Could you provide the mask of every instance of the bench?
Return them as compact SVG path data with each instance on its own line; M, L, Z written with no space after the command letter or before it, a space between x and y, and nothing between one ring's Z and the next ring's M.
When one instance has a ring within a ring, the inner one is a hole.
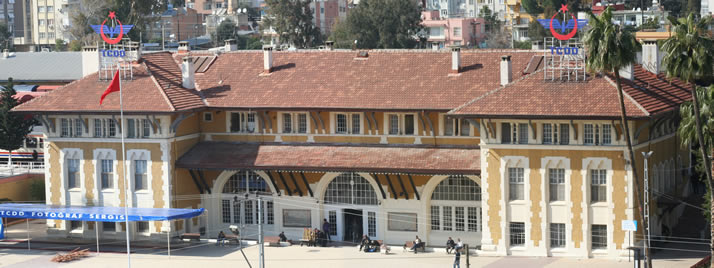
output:
M268 243L270 247L271 246L280 246L280 237L276 236L265 236L263 239L264 243Z
M181 235L181 240L186 239L200 241L200 234L198 233L185 233Z
M403 251L405 252L410 251L414 244L414 242L412 241L406 241L404 245ZM416 249L418 252L418 249L422 249L422 252L425 252L425 242L421 242L419 247Z

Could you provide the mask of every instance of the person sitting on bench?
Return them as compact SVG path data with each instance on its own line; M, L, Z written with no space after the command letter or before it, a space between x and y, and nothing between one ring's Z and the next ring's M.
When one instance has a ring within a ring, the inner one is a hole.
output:
M223 231L220 231L218 235L216 246L221 245L225 245L225 241L227 240L225 235Z
M287 238L284 233L285 232L282 232L279 234L280 242L287 242Z
M453 249L454 251L456 244L452 238L450 237L449 237L446 243L446 250L447 254L450 254Z
M370 242L371 241L369 237L365 234L362 238L360 244L359 250L357 251L362 251L363 247L368 247L368 246Z
M411 250L413 250L416 255L418 248L423 247L421 239L417 236L416 235L416 239L415 239L412 247Z

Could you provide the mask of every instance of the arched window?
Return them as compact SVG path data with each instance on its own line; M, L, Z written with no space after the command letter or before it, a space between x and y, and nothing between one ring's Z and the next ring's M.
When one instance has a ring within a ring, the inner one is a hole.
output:
M439 183L432 195L432 200L441 200L464 201L481 201L481 189L479 185L472 180L464 176L451 176Z
M338 176L328 185L325 197L325 203L330 204L341 204L364 205L377 205L378 201L376 193L370 183L363 177L356 173L343 173Z
M431 230L439 231L476 232L481 232L482 228L480 204L472 201L481 201L481 189L479 185L468 177L467 176L450 176L446 179L440 182L435 189L431 196L432 202L430 209L430 220Z
M228 179L223 188L223 193L242 193L247 191L251 193L256 192L260 194L270 194L270 189L266 183L259 175L252 171L240 171L235 174Z

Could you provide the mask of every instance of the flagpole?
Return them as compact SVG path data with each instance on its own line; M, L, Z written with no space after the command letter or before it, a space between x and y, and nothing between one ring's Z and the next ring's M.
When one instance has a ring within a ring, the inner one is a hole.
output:
M128 184L126 173L127 165L126 166L125 151L124 132L126 127L123 115L123 93L121 89L121 81L120 62L117 65L117 70L119 83L120 105L120 117L121 123L120 125L122 153L122 160L123 166L122 171L122 175L124 179L124 186L125 194L124 198L125 206L125 230L126 236L127 258L128 263L127 264L129 268L131 267L130 242L130 231L128 217L128 197L129 193Z

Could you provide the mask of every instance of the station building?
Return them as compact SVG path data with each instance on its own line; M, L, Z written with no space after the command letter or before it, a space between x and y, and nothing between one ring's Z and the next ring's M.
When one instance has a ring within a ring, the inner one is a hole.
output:
M620 227L622 220L639 220L633 176L629 168L614 79L606 75L588 75L578 82L544 80L547 57L543 51L492 50L460 51L383 50L361 51L338 50L302 51L232 51L229 43L224 54L190 51L147 53L130 66L131 76L122 81L125 120L119 121L119 94L113 93L99 106L99 99L109 83L99 71L15 108L16 112L34 114L46 127L45 155L47 204L57 205L123 206L127 193L129 206L163 208L207 208L206 216L178 222L138 222L130 230L133 238L161 238L161 232L170 229L175 234L200 233L205 237L215 237L220 229L227 232L230 225L239 226L244 237L257 238L257 218L262 218L268 236L284 231L291 240L300 238L304 228L320 228L324 218L330 222L332 240L356 241L364 234L398 246L419 236L430 246L443 246L447 237L460 238L483 255L569 256L617 258L627 256L631 235ZM681 147L676 133L679 105L689 99L688 86L636 65L629 69L631 76L623 82L628 118L641 175L643 166L640 151L655 151L648 164L655 191L677 197L688 195L689 150ZM102 237L124 237L124 223L95 226L92 222L48 221L50 235L93 237L98 227ZM653 235L675 226L680 208L653 201ZM121 132L126 138L126 165L122 166ZM127 173L130 192L124 192L123 171ZM258 202L265 208L259 215Z

